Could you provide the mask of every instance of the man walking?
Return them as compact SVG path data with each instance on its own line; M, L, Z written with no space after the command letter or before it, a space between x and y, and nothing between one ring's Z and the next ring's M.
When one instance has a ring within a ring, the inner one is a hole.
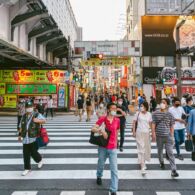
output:
M169 110L169 111L173 116L175 120L174 129L175 145L177 153L176 158L180 159L178 160L182 160L184 159L182 155L180 153L180 145L182 145L185 141L185 126L186 120L185 122L186 114L184 110L180 105L181 105L180 99L176 97L174 97L173 102L172 100L173 105ZM184 116L185 118L182 117Z
M162 99L161 102L160 106L160 110L153 113L152 118L152 140L157 142L158 154L161 169L163 169L165 168L163 156L163 152L164 144L165 146L170 164L172 172L171 171L171 176L174 177L178 177L179 175L176 170L175 158L173 152L173 147L174 143L173 139L174 133L174 127L175 121L172 115L168 111L169 100L167 99Z

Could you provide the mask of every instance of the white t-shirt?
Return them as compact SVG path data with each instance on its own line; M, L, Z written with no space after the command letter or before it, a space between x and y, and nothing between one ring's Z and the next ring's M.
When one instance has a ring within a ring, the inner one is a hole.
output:
M48 101L48 108L53 108L53 101L54 100L50 99Z
M135 116L134 121L137 121L138 118L138 122L137 131L142 132L149 132L150 130L150 124L148 123L152 122L152 116L150 112L146 112L145 114L141 112L137 112Z
M185 113L184 109L180 106L176 108L177 107L171 106L173 107L169 108L169 112L172 114L175 119L181 119L182 118L182 114L186 114ZM174 129L178 130L179 129L184 129L185 128L185 124L181 123L177 121L175 121Z

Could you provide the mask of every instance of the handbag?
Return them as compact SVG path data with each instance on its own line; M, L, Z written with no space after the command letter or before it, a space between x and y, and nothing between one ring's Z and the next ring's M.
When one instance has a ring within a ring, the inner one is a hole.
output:
M189 140L185 140L185 147L186 151L190 152L193 151L193 143L191 139L187 139Z
M193 151L192 154L191 159L192 157L192 161L195 161L195 151Z
M140 113L139 111L137 118L135 122L135 132L136 132L138 125L138 120ZM133 127L132 130L133 132Z
M105 129L105 130L108 136L106 140L103 136L103 135L98 134L97 136L97 133L91 132L90 139L89 138L89 143L91 143L91 144L103 147L106 147L108 145L110 137L111 132L106 128Z
M39 133L36 139L36 142L38 146L38 148L45 147L48 145L49 141L48 133L47 132L46 128L44 128L41 126Z

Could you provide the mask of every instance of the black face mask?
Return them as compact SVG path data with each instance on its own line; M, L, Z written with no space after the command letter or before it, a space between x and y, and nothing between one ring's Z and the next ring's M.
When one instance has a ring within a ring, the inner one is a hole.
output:
M176 107L179 107L181 105L179 104L175 104Z

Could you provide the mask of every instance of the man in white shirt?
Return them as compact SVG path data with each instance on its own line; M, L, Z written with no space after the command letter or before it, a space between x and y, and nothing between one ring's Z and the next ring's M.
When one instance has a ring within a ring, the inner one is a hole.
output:
M183 107L181 107L181 102L179 98L175 97L173 100L173 105L169 110L169 111L173 116L175 119L174 131L175 145L177 153L176 159L177 157L179 160L183 160L183 156L180 153L180 145L182 145L185 141L185 122L186 124L184 117L186 116Z

